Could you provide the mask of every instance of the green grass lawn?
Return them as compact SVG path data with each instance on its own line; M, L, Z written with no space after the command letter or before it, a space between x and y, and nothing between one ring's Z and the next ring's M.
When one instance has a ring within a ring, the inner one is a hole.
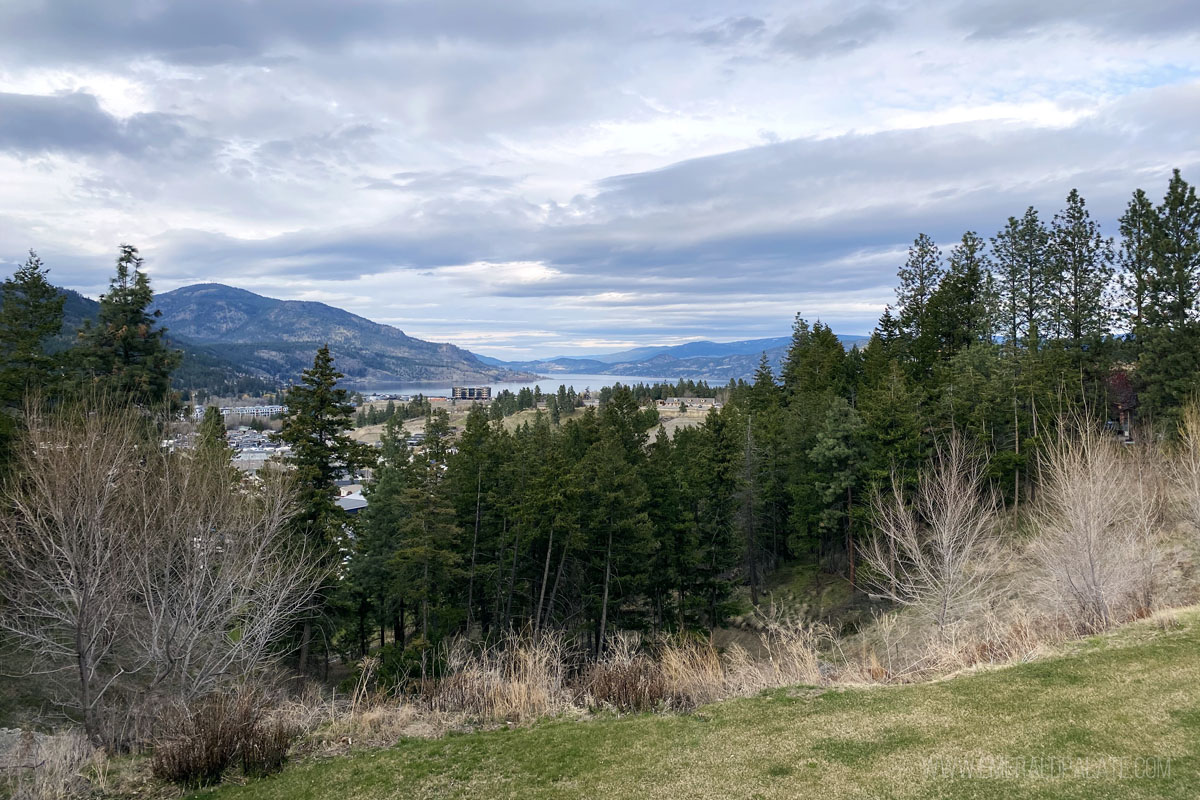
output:
M1188 611L1180 628L1162 631L1147 622L1073 645L1067 654L1042 661L918 685L836 690L799 689L708 706L688 715L550 721L530 727L451 736L436 740L405 740L390 749L297 764L276 776L195 796L225 800L254 798L359 800L363 798L662 798L862 798L1200 798L1200 615Z

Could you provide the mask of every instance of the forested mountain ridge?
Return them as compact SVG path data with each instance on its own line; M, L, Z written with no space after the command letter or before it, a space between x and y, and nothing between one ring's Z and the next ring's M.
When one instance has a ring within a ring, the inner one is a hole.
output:
M523 362L505 362L494 359L484 359L488 363L553 375L557 372L583 374L603 374L671 379L684 379L726 382L730 380L749 379L754 373L764 352L772 369L778 373L781 368L792 338L788 336L730 342L697 341L673 346L643 347L612 353L582 356L558 356L548 359ZM866 336L838 335L839 340L847 347L862 346L870 339Z
M176 389L195 390L221 395L226 394L257 393L274 389L279 381L258 371L253 371L231 361L211 347L178 336L168 329L166 339L170 347L182 353L182 361L172 374L172 383ZM94 324L97 320L100 306L99 302L70 289L58 288L59 293L64 297L62 325L58 332L45 342L47 352L62 353L77 343L80 330L87 324Z
M411 381L457 380L475 382L519 379L526 376L517 371L483 363L474 354L450 344L433 343L407 336L400 330L319 302L279 300L221 284L197 284L157 295L154 306L162 313L163 324L179 339L204 345L218 345L226 358L249 371L281 379L292 379L311 363L312 351L328 342L337 357L339 369L351 380L364 378Z

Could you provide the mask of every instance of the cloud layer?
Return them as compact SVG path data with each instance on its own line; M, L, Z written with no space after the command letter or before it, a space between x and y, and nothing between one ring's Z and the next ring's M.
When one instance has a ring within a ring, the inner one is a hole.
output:
M141 0L113 5L73 0L9 0L0 14L0 259L15 263L30 246L39 250L58 281L92 294L103 290L118 242L140 245L159 291L198 281L221 281L278 297L324 300L430 339L447 340L502 358L594 351L637 344L782 335L797 310L847 333L868 332L890 295L896 269L917 232L929 232L947 248L967 229L987 235L1030 204L1051 215L1076 186L1109 234L1134 187L1161 194L1171 166L1200 181L1200 6L1189 0L1088 0L742 4L734 17L719 3L393 2L382 0Z

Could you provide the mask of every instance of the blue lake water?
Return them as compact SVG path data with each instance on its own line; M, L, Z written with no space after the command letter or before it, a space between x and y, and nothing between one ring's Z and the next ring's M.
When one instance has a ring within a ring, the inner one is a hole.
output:
M651 384L666 382L675 383L675 379L629 376L607 375L555 374L535 381L453 384L473 386L490 386L494 396L506 389L515 393L524 388L540 387L543 393L557 392L559 386L575 387L577 394L589 389L593 391L619 383L626 385L634 385L638 383ZM432 397L449 396L452 388L450 383L431 382L423 383L377 381L365 380L361 381L345 381L345 386L353 391L369 394L375 393L409 395L420 393Z

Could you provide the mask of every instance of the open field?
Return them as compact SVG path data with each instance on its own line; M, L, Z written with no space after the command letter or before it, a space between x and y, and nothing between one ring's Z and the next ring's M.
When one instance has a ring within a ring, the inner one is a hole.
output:
M661 425L669 436L680 428L703 424L707 412L699 409L691 409L682 415L677 408L659 409ZM454 406L446 406L452 429L461 430L465 423L471 404L464 402ZM385 425L380 424L355 429L351 431L352 437L358 441L373 443L379 441ZM533 409L527 409L504 418L503 423L506 429L510 431L515 429L525 422L532 422L537 414ZM419 433L424 431L425 422L424 417L414 417L404 421L404 430L409 433ZM577 409L571 414L563 414L562 420L570 419L574 415L583 413L583 409ZM376 407L382 408L385 404L374 403Z
M1143 621L1107 635L1076 642L1052 658L923 684L826 690L799 688L705 706L694 714L550 721L529 727L399 742L394 748L298 764L275 777L195 795L213 800L406 797L571 798L815 797L961 798L1193 798L1200 795L1200 613L1193 608L1163 622Z

